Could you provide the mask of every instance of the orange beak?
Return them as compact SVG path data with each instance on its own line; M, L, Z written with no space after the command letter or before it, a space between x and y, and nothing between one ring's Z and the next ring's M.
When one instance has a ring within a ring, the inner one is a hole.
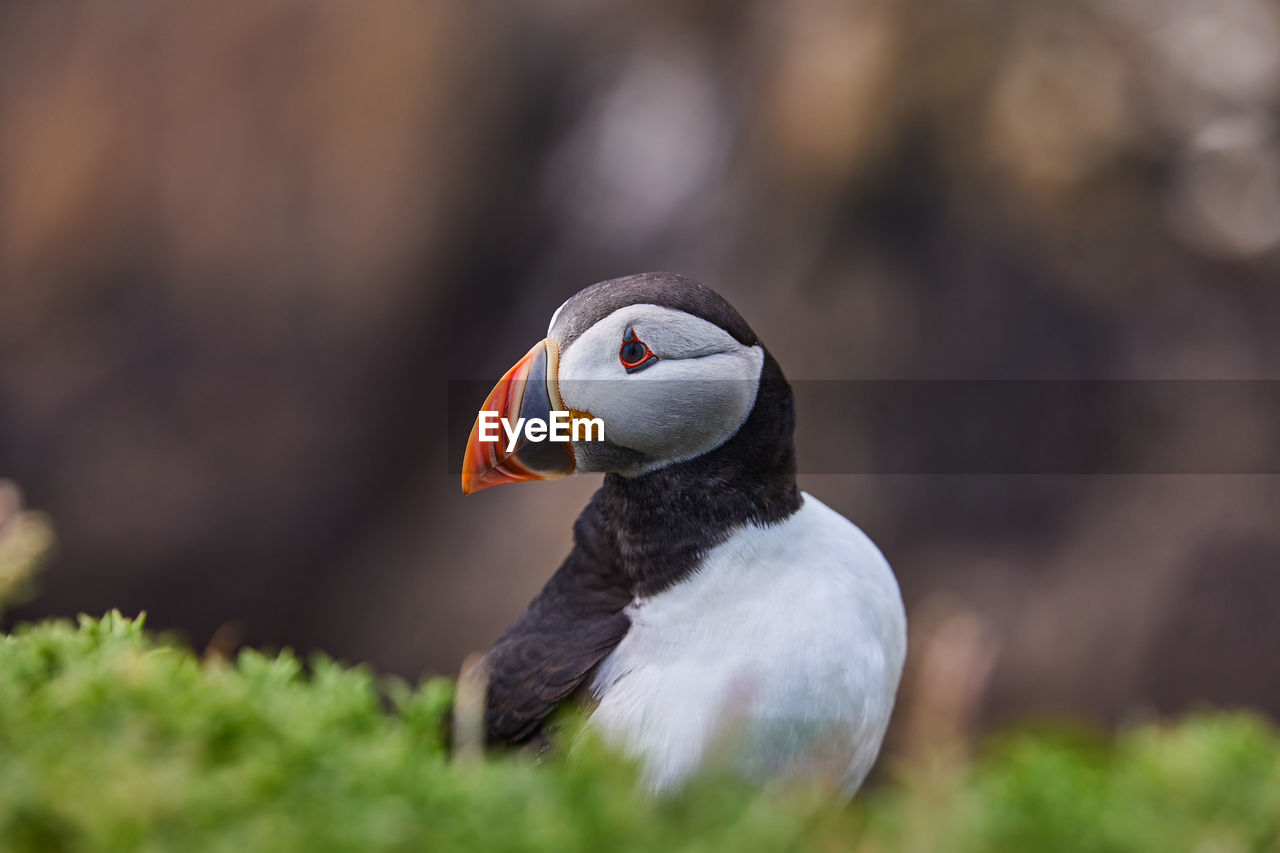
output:
M561 409L556 383L559 349L549 337L538 343L501 378L485 400L481 412L471 430L462 466L462 487L464 494L507 483L561 478L572 474L576 468L570 443L531 440L523 427L516 429L520 418L549 420L551 411Z

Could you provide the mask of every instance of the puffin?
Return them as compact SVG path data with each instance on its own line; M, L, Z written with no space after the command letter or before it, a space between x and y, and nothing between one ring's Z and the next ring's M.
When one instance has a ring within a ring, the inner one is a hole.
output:
M504 484L603 472L603 482L573 525L573 549L524 612L483 657L485 742L498 747L542 743L550 714L566 702L588 706L587 726L640 767L642 784L655 793L675 791L699 770L714 765L756 783L821 778L852 797L877 758L893 708L906 653L906 617L896 578L878 547L854 523L797 487L793 392L778 363L733 306L704 284L674 273L644 273L593 284L557 308L545 336L499 380L480 410L517 426L493 441L493 432L473 425L461 469L464 494ZM570 441L546 441L545 430L522 426L556 417L599 420L604 430L577 430Z

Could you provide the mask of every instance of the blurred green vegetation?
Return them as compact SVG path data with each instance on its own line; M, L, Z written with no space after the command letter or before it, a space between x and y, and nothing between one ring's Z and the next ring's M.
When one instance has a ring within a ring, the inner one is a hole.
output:
M454 692L450 681L432 680L416 688L317 656L304 663L288 651L272 656L246 650L232 664L215 656L202 662L188 650L145 632L142 622L111 613L101 620L49 621L0 637L0 849L10 851L103 850L841 850L1280 850L1280 734L1264 720L1248 715L1200 715L1173 726L1142 726L1113 738L1066 730L1012 732L989 742L974 761L916 759L894 761L886 780L846 806L833 805L820 791L795 789L760 795L723 778L702 778L676 797L652 800L635 793L633 768L580 736L566 753L539 760L520 753L467 762L448 759L445 722Z

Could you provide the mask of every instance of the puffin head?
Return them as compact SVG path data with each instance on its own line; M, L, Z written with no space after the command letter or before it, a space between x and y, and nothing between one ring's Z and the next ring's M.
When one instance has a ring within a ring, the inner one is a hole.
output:
M578 472L600 472L635 477L706 455L725 444L743 428L756 405L766 367L777 368L746 322L721 296L689 278L669 273L648 273L597 283L575 294L553 314L547 335L502 377L487 398L469 437L461 475L464 494L509 482L560 478ZM551 441L536 422L551 423L554 412L565 412L571 441ZM495 416L514 431L510 436L500 425L493 441ZM593 418L603 425L603 438L591 424Z

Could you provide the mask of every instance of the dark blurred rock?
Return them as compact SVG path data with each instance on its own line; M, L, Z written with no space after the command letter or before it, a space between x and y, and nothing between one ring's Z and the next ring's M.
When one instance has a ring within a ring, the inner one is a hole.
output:
M1142 691L1161 711L1174 712L1206 706L1280 708L1280 654L1276 654L1280 633L1276 622L1280 609L1280 548L1274 540L1259 536L1224 537L1208 541L1190 557L1151 641L1142 670Z

